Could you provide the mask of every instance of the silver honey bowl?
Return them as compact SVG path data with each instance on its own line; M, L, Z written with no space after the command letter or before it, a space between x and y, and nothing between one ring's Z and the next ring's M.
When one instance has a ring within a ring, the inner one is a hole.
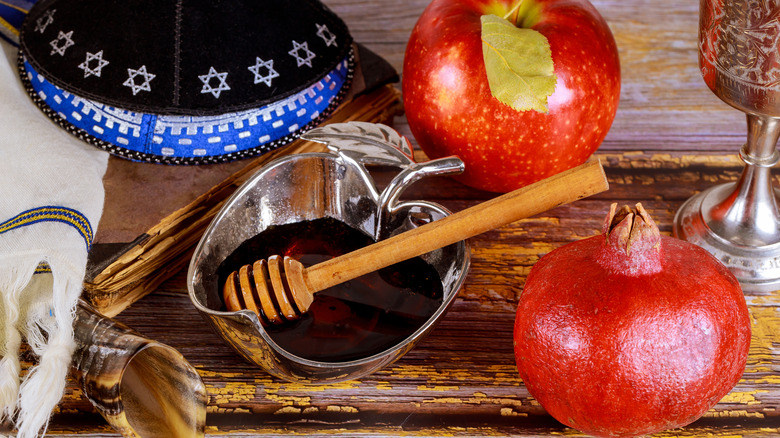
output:
M350 122L330 125L310 131L302 138L326 144L329 152L298 154L280 158L266 164L230 197L204 233L191 260L187 280L189 295L194 305L228 344L247 360L260 366L272 375L289 381L310 384L334 383L363 377L395 361L414 347L439 321L453 302L467 275L470 262L469 250L465 240L428 253L421 257L437 271L442 282L443 298L441 305L418 329L401 342L377 354L355 360L330 362L312 360L292 354L278 345L264 328L256 314L250 310L226 311L223 303L217 270L221 263L244 242L271 226L328 218L336 219L378 241L397 233L449 215L449 211L435 203L423 201L400 201L401 193L420 178L463 172L463 161L453 157L417 163L412 159L412 150L406 139L387 126L360 122ZM380 191L366 165L400 169L390 183Z

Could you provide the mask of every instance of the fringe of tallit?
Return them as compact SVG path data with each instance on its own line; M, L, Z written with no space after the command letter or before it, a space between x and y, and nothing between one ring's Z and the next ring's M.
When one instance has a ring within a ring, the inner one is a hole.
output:
M73 265L65 260L44 260L51 268L51 273L34 274L42 261L29 258L23 261L16 258L16 267L0 266L0 299L2 303L2 329L5 334L0 370L0 406L3 418L14 421L18 438L32 438L45 433L51 414L63 396L72 355L76 345L73 334L73 324L84 273L74 272ZM22 338L27 342L38 361L22 379L19 357Z

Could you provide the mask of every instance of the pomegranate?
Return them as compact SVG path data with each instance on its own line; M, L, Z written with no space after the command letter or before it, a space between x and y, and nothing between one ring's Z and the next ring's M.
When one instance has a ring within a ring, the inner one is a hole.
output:
M588 434L609 437L636 436L683 426L698 419L734 387L744 371L750 343L750 318L742 290L734 276L712 255L691 243L661 235L656 225L639 203L634 211L626 206L618 212L614 203L605 222L602 235L567 244L542 257L531 270L519 300L514 329L515 354L519 373L532 396L558 421Z

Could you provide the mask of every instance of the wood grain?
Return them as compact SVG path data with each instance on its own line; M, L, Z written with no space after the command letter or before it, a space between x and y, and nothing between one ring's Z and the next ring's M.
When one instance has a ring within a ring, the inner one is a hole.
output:
M451 310L426 340L396 363L364 379L335 385L309 387L281 382L242 360L207 326L188 301L183 270L117 317L141 333L177 348L196 367L206 384L210 399L206 430L209 435L401 436L581 436L552 419L528 393L516 373L512 349L512 332L516 303L530 267L546 253L569 242L597 234L611 202L628 203L642 202L665 234L669 234L675 210L690 196L714 184L736 179L742 167L736 153L745 138L744 116L721 102L707 90L698 72L696 46L698 2L619 0L599 0L593 2L611 25L620 50L623 86L617 117L598 154L605 166L611 187L609 191L503 227L472 239L472 267L467 280ZM753 340L744 377L732 391L700 420L684 428L654 435L660 437L780 437L780 292L747 295L753 326ZM346 20L356 40L383 56L401 72L406 41L427 0L380 1L326 0L326 4ZM52 435L112 433L73 384L48 429ZM404 197L433 200L457 211L493 197L445 178L436 178L414 186ZM404 117L398 117L394 126L413 140Z
M241 359L204 323L187 298L183 271L117 317L145 335L177 348L202 375L209 394L207 434L273 435L300 434L315 436L535 436L580 434L555 422L527 392L516 372L512 350L512 330L515 308L527 272L542 255L571 241L597 234L611 202L628 203L642 202L667 235L677 207L692 194L719 181L733 180L739 172L740 162L730 155L711 155L706 159L686 154L636 154L597 154L605 165L611 188L608 192L548 211L472 239L472 269L452 309L426 340L396 363L364 379L330 386L306 386L287 383L272 377ZM685 428L654 435L661 437L767 437L780 435L780 378L777 373L780 361L776 338L780 328L780 292L746 296L753 319L753 340L745 374L734 390L700 420ZM76 388L71 388L49 430L54 434L109 432ZM466 188L443 177L411 187L408 198L429 198L431 194L448 194L436 200L456 211L478 203L492 195Z

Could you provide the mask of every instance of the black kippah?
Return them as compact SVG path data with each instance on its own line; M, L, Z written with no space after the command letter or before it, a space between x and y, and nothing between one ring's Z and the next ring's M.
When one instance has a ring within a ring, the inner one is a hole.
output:
M20 41L22 77L34 99L50 117L73 133L98 146L128 158L173 163L192 163L224 161L269 150L296 138L301 132L318 124L340 102L350 85L353 68L352 41L345 24L319 1L306 0L41 0L31 9L23 25Z

